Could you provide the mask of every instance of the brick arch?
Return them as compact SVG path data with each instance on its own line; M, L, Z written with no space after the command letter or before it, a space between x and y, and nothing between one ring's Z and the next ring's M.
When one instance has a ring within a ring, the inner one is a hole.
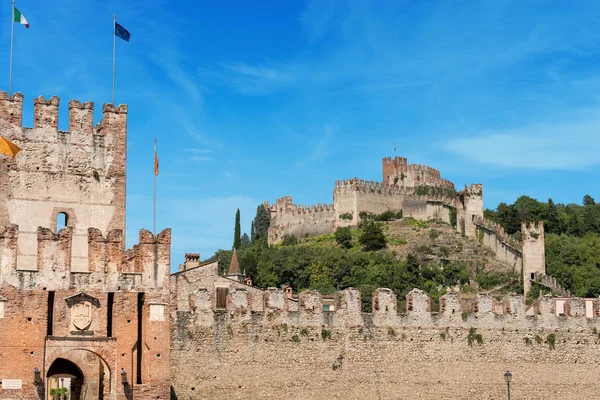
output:
M89 349L76 347L62 351L57 348L52 348L47 357L47 363L48 369L52 366L55 361L59 359L64 359L76 365L83 374L83 387L89 385L92 391L97 389L102 394L98 397L106 400L112 398L117 393L116 380L112 366L116 361L112 355L104 349L100 348ZM101 363L94 366L96 359Z

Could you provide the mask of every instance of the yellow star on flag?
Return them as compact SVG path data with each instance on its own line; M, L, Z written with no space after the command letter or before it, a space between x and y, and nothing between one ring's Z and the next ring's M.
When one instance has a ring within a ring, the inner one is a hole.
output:
M7 139L1 136L0 137L0 154L11 155L14 159L21 149L16 145Z

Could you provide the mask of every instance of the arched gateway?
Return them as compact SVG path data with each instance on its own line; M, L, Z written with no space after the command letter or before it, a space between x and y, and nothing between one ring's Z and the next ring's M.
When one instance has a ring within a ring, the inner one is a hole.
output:
M54 359L47 371L46 378L47 398L51 400L58 400L64 398L72 400L99 400L110 399L114 397L114 393L111 393L111 371L104 359L97 354L91 351L80 349L75 349L62 354Z

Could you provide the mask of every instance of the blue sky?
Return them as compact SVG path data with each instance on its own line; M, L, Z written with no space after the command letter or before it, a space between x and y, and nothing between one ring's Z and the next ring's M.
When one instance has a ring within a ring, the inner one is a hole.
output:
M509 0L461 1L233 1L64 1L18 0L17 7L31 24L30 30L15 25L14 90L25 94L24 126L32 126L32 101L38 95L61 97L60 129L67 128L67 103L72 98L96 102L96 120L100 117L101 104L111 98L112 16L132 33L130 44L117 39L116 103L129 104L127 245L135 244L139 228L152 228L152 138L159 139L158 229L173 228L173 270L187 252L200 252L204 260L218 248L231 248L235 210L241 208L243 232L248 230L258 204L291 194L296 204L331 203L334 180L356 177L381 181L381 158L393 155L393 147L410 162L432 165L460 188L469 183L483 182L485 207L494 208L500 201L512 202L523 193L542 200L580 203L585 193L600 198L598 174L600 169L600 3L596 1L561 2ZM0 69L7 91L11 4L6 0L0 11L1 30L0 53L6 55Z

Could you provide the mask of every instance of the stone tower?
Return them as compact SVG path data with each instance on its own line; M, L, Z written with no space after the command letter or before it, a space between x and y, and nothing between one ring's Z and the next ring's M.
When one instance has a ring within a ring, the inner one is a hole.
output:
M456 201L457 225L457 231L471 238L475 238L476 234L476 229L474 221L477 217L483 219L483 197L482 184L473 184L469 187L465 186L465 190L457 194Z
M50 389L65 382L58 377L71 376L67 387L70 399L98 400L103 399L168 398L170 389L169 309L170 229L155 236L144 229L140 232L138 244L125 251L125 211L127 106L104 104L100 124L93 126L93 103L69 102L69 132L58 131L58 97L34 99L34 128L22 128L23 95L17 93L12 98L0 91L0 134L22 148L15 159L0 154L0 340L2 344L0 359L1 398L45 399Z
M531 282L535 277L536 274L546 275L545 260L545 251L544 228L543 222L541 221L537 223L523 223L521 227L522 240L524 285L524 293L527 294L531 287Z

